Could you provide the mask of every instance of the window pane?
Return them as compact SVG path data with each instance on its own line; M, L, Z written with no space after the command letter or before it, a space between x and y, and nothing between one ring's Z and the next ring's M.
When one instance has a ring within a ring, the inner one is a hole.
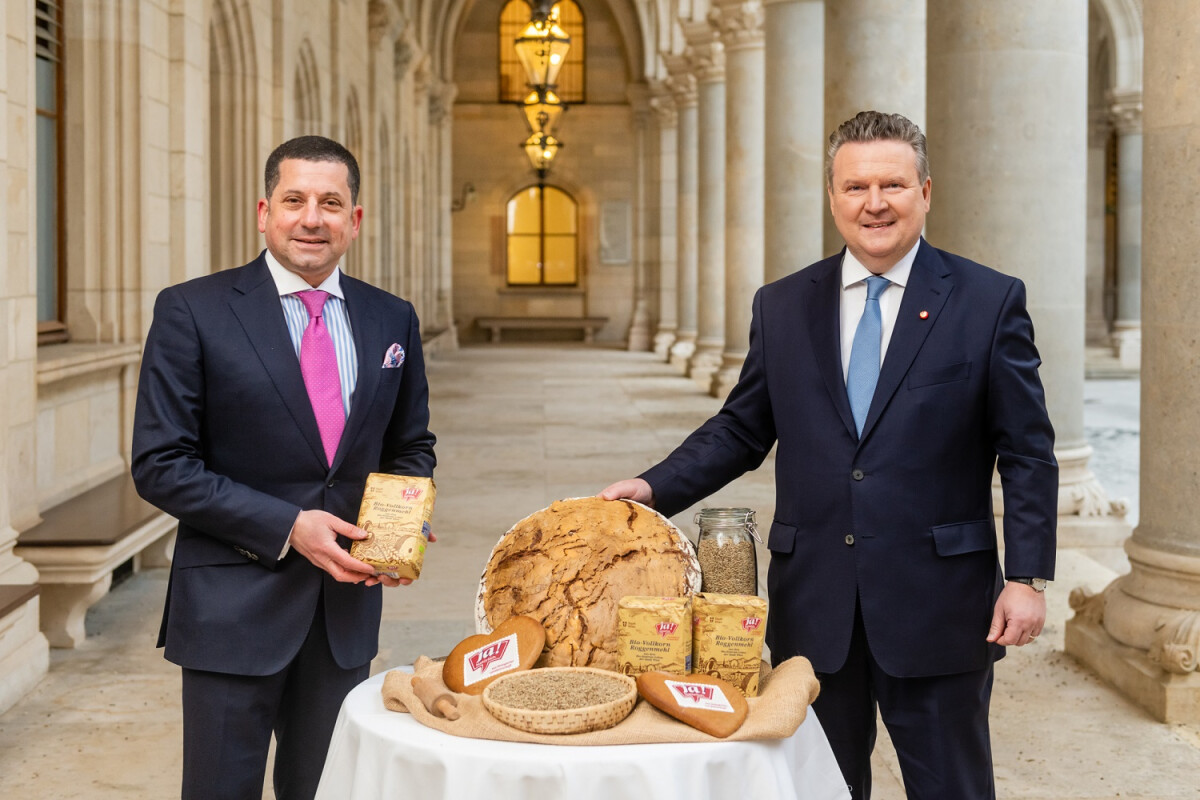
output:
M576 255L576 236L548 236L544 239L545 255L545 284L577 284Z
M570 196L561 190L554 187L545 187L545 233L550 234L574 234L576 230L576 203Z
M512 234L538 234L541 230L541 215L538 194L538 187L531 186L516 194L509 202L507 206L507 233Z
M508 238L508 283L513 284L539 284L541 280L539 236L531 236L515 235Z
M37 116L36 121L37 155L37 186L36 197L37 231L38 321L58 320L58 271L57 162L57 122L53 117Z
M510 0L501 11L498 28L499 74L499 102L521 102L528 92L526 75L520 63L513 44L531 20L531 8L525 0ZM564 103L585 103L585 22L578 4L572 0L564 0L553 5L558 14L559 26L571 39L571 46L558 76L557 92Z
M41 58L36 58L36 104L39 111L54 113L56 110L57 66L54 62Z
M564 0L554 4L554 10L558 12L559 26L571 39L571 46L558 76L557 92L564 103L586 103L585 83L586 25L580 8L574 0Z
M510 0L501 11L499 26L499 102L520 102L527 93L525 72L518 59L514 45L515 40L529 23L531 14L529 5L523 0Z

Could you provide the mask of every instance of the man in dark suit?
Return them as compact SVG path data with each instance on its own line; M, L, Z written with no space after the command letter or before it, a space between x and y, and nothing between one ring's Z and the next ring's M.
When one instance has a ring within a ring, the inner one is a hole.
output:
M271 735L276 739L274 786L279 798L308 798L314 795L339 707L348 690L368 676L369 663L377 651L382 589L399 583L349 555L348 542L367 535L354 525L367 476L372 471L431 477L435 463L418 321L411 304L342 273L339 262L360 230L359 165L344 147L323 137L307 136L285 142L266 161L266 197L258 202L258 223L268 248L250 263L165 289L158 297L143 356L134 425L132 473L142 496L180 521L159 641L168 660L182 666L184 729L183 798L260 798Z
M841 253L760 289L754 300L750 347L740 378L721 410L643 476L613 484L601 496L653 502L664 514L673 515L760 464L776 442L776 509L768 540L768 641L773 661L806 655L821 679L821 693L814 705L855 800L868 797L877 708L894 741L909 800L972 800L995 797L987 716L994 666L1005 645L1023 645L1037 637L1045 620L1044 581L1053 577L1057 507L1057 466L1022 282L928 245L921 236L932 188L923 133L905 117L863 111L831 135L826 177L831 210L847 246ZM999 564L991 488L994 467L1002 480L1005 582Z

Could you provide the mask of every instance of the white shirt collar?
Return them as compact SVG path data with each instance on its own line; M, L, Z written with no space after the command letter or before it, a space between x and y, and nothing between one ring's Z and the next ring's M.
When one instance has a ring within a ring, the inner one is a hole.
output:
M874 274L858 261L847 247L843 258L841 276L843 289L862 281ZM920 237L917 242L899 261L883 274L890 283L905 287L921 241Z
M264 251L266 263L276 286L279 295L284 296L316 288L327 292L343 300L345 299L340 284L340 262L331 273L318 287L313 287L300 276L284 267L274 256L269 249Z

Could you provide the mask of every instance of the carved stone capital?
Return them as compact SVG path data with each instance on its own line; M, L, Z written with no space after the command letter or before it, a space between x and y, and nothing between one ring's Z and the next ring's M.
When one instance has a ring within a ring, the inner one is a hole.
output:
M405 78L421 51L420 45L411 34L407 32L397 39L394 46L393 58L394 79L399 81Z
M678 114L674 97L667 95L659 95L651 98L650 103L651 109L655 115L660 127L669 128L677 126L678 122Z
M728 50L765 46L765 11L761 0L714 0L714 6L710 11L708 17L710 23L718 30L721 41Z
M367 11L368 39L372 49L376 48L384 38L392 33L392 29L398 21L399 13L394 4L386 0L369 0Z
M725 62L723 45L717 40L699 45L688 47L688 58L697 82L708 83L723 81L725 77Z
M432 67L428 54L421 52L413 65L410 69L413 79L413 83L414 89L418 98L423 94L428 94L431 90L435 79L433 74Z
M1113 90L1108 93L1107 98L1110 104L1109 111L1112 124L1121 135L1133 133L1140 133L1142 129L1142 114L1143 110L1142 95L1141 90Z
M707 21L685 23L683 27L685 38L687 42L686 55L690 71L695 75L700 82L714 82L724 80L724 47L718 37L717 32Z
M1091 106L1088 113L1088 144L1090 148L1100 149L1105 147L1113 127L1110 111L1106 106Z
M673 127L677 125L677 113L676 102L667 81L657 81L651 84L648 102L650 110L655 116L660 127Z
M457 95L457 86L453 83L441 81L434 81L429 89L429 111L431 124L439 125L451 115L455 99Z
M691 63L685 54L671 54L663 57L668 70L668 77L665 83L667 89L674 95L676 107L680 108L697 105L697 84L696 77L691 71Z

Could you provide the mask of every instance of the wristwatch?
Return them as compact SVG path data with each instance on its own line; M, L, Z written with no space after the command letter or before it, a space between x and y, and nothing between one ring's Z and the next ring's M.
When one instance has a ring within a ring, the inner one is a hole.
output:
M1007 577L1008 581L1020 583L1030 586L1036 592L1041 593L1045 591L1047 584L1047 580L1042 578L1014 577Z

